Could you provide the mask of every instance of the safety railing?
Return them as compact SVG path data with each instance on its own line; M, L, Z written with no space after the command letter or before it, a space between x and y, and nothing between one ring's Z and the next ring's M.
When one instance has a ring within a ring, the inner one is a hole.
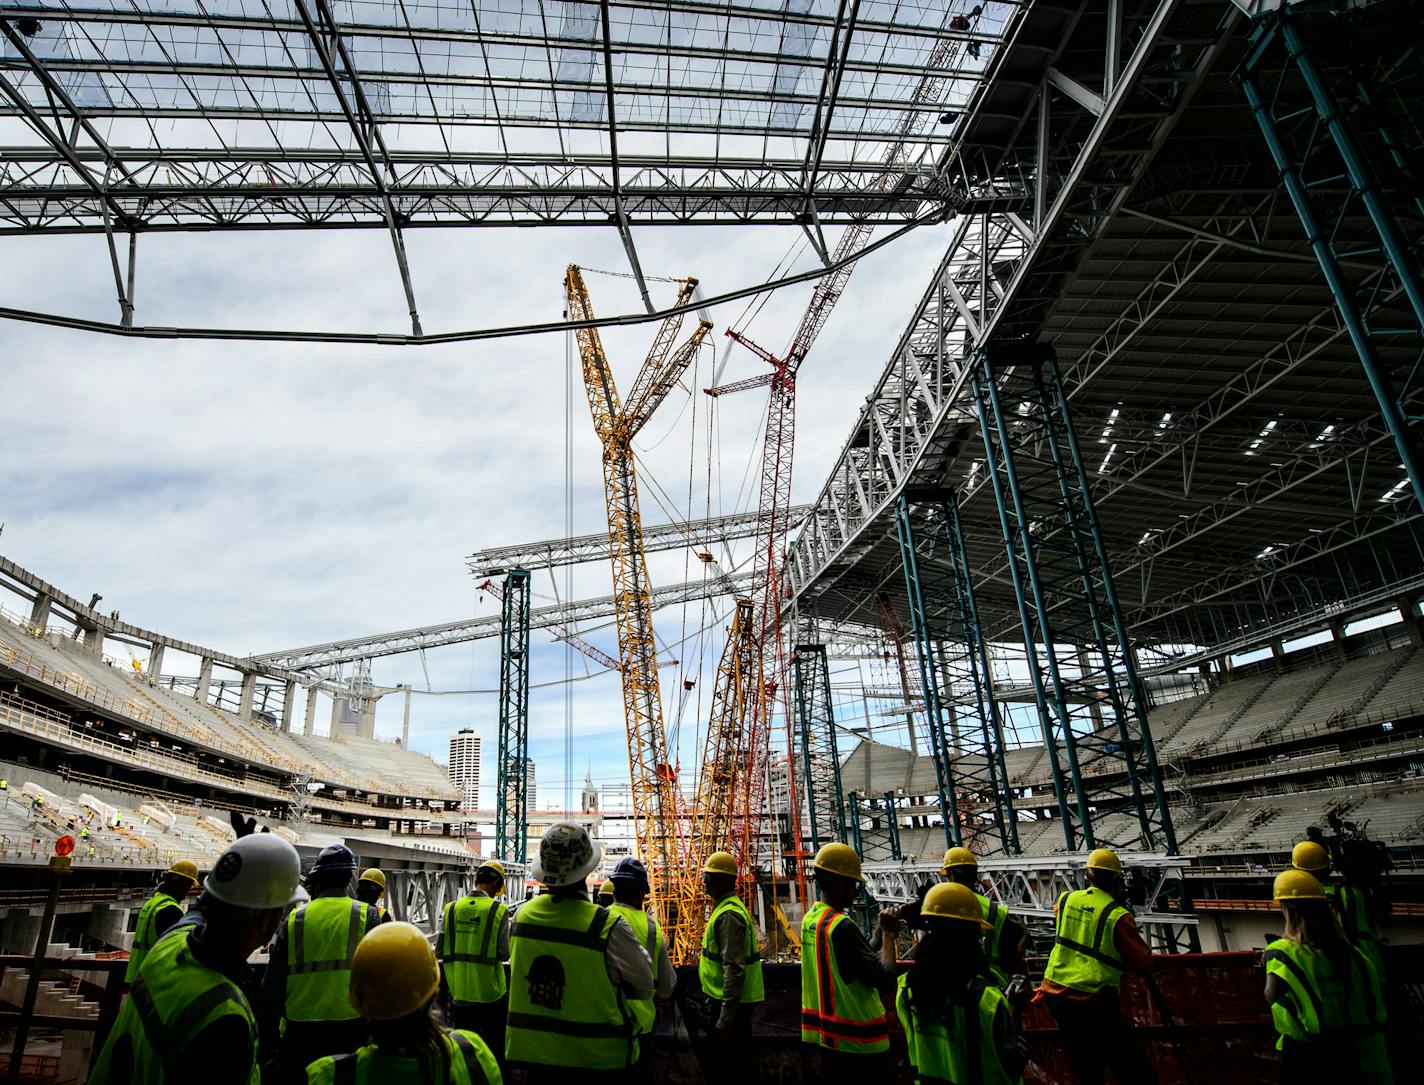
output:
M0 665L81 699L108 712L147 724L152 724L152 712L130 700L120 700L111 693L72 670L59 668L35 655L33 651L7 645L0 645Z

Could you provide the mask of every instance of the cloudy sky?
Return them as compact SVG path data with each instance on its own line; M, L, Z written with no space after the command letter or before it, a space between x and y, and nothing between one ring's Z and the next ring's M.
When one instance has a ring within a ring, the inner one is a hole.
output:
M598 451L581 385L573 387L573 429L565 426L570 338L563 334L445 347L396 348L125 340L18 324L0 326L7 385L0 407L6 454L0 461L0 552L82 598L97 590L127 620L239 655L497 612L496 602L478 594L462 558L481 548L567 534L565 495L571 493L574 534L605 529ZM402 331L407 319L388 238L375 232L144 236L139 249L138 323ZM824 332L799 382L795 499L814 497L942 251L944 227L926 227L864 260ZM412 231L408 241L422 317L427 332L560 317L564 265L626 270L615 232L588 229ZM753 509L764 391L719 401L676 388L644 431L640 443L644 521ZM542 809L563 799L566 696L575 722L574 775L610 784L628 779L621 704L615 675L563 685L566 650L536 631L530 728ZM6 239L8 305L108 319L117 311L102 237ZM764 280L801 238L780 228L661 228L642 229L637 238L648 275L698 275L709 295ZM664 701L687 770L696 759L728 602L664 609L656 630L688 670L663 669ZM494 745L496 698L479 693L415 698L412 745L443 760L451 731L471 725ZM489 640L428 653L429 683L437 691L492 689L497 683L498 644ZM726 363L725 380L756 373L761 365L721 334L747 310L745 301L716 309L716 352L704 351L692 389L709 384L712 365ZM745 330L774 349L784 348L811 291L804 285L774 294ZM651 325L604 335L621 388L628 387L653 335ZM600 313L635 312L640 303L629 279L590 275L590 291ZM426 686L419 656L376 660L375 681ZM653 555L652 581L665 584L700 575L687 553ZM608 568L588 565L572 571L575 597L607 594ZM399 734L401 699L386 698L378 715L378 733ZM556 590L544 573L535 578L536 606ZM698 682L681 708L675 695L686 676ZM613 652L613 631L603 628L589 638ZM676 287L660 283L657 300L669 302ZM572 442L572 475L565 477L566 439Z

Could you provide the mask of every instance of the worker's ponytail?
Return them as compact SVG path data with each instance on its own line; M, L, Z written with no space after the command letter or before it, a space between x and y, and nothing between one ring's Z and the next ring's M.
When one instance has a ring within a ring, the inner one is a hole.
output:
M1286 937L1302 945L1310 946L1323 954L1329 962L1334 973L1345 986L1351 986L1353 974L1353 951L1328 900L1289 899L1281 901L1286 921Z
M372 1040L384 1055L412 1057L416 1060L422 1085L445 1085L451 1080L450 1067L450 1050L445 1037L445 1029L432 1009L432 1003L428 1003L419 1010L404 1017L393 1020L372 1020L368 1021Z
M953 1005L968 998L975 978L984 966L979 927L956 921L934 923L931 919L932 926L915 947L914 960L906 980L911 1007L920 1019L950 1027L954 1021Z

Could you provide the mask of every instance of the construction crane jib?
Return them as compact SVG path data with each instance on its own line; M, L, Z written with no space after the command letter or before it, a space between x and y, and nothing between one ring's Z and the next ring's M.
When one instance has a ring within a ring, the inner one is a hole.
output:
M673 350L682 322L680 314L663 320L624 404L620 397L597 328L583 327L576 332L584 383L596 435L601 443L616 624L629 753L634 822L639 849L651 872L653 909L672 944L682 923L676 901L683 856L680 838L680 806L676 767L670 762L661 703L651 601L640 516L633 439L681 377L712 329L711 322L703 318L688 340ZM595 318L581 268L569 265L564 281L569 320L586 322ZM698 281L683 280L676 305L681 307L692 298Z

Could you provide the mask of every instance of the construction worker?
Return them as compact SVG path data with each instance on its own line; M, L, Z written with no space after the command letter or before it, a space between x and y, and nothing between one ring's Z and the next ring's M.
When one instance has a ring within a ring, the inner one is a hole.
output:
M588 900L587 876L598 866L602 850L581 825L557 821L546 830L530 876L547 890L519 907L511 933L509 1008L505 1054L509 1066L524 1071L527 1084L566 1083L572 1073L581 1081L622 1081L638 1060L639 1048L629 1002L653 997L652 964L625 919Z
M1028 1050L1017 1032L1009 1002L1000 987L985 978L989 969L983 946L995 929L983 914L982 899L965 885L952 881L932 886L922 901L919 916L926 933L916 946L911 970L897 979L896 1011L904 1030L917 1085L935 1082L962 1082L977 1085L1022 1085ZM898 968L895 938L882 937L882 959L888 969Z
M1393 1081L1385 1044L1385 1006L1379 978L1366 955L1350 943L1332 913L1331 904L1321 883L1312 874L1294 868L1281 872L1274 881L1273 896L1285 918L1285 937L1272 942L1266 949L1266 997L1278 1035L1277 1048L1282 1052L1282 1081L1294 1084L1354 1081L1385 1085Z
M1120 1085L1152 1085L1158 1080L1152 1063L1132 1035L1119 1006L1119 989L1123 971L1148 973L1153 958L1124 902L1121 861L1111 849L1099 848L1090 853L1085 868L1086 888L1062 894L1055 905L1056 936L1037 998L1044 1000L1058 1025L1065 1050L1079 1085L1102 1085L1105 1066L1111 1066Z
M611 907L615 899L613 886L609 880L605 879L601 884L597 892L597 903L602 906L607 907Z
M354 1052L365 1038L365 1029L348 997L350 963L361 938L380 922L376 909L351 898L351 886L357 866L354 854L343 845L329 845L320 852L306 880L312 899L292 912L276 935L262 989L268 1013L280 1014L279 1075L284 1081L305 1082L305 1067L322 1056Z
M652 965L654 985L653 998L628 1001L634 1019L635 1033L640 1037L651 1033L657 1016L656 1002L671 999L676 979L670 960L666 940L656 920L643 909L650 890L650 880L643 862L636 858L624 858L619 860L605 884L612 887L614 902L609 909L627 923L647 954ZM632 1076L635 1080L652 1081L651 1064L644 1044L640 1042L639 1061Z
M445 1029L431 1010L441 981L441 969L425 936L409 923L394 922L376 927L360 943L352 960L349 997L366 1025L372 1041L354 1053L318 1059L307 1068L308 1085L425 1085L438 1082L450 1085L500 1085L502 1078L497 1062L483 1039L469 1031Z
M751 915L737 894L738 871L734 857L725 851L709 854L702 868L702 882L713 909L704 929L698 975L705 1001L707 1042L704 1060L705 1075L708 1081L758 1081L759 1070L751 1039L752 1016L756 1005L765 1001L762 961Z
M144 904L139 911L124 980L131 985L137 976L144 958L160 938L183 917L183 909L181 903L199 883L198 869L191 860L178 860L161 876L155 893Z
M894 989L895 972L886 968L846 910L852 905L863 883L860 856L846 844L828 843L819 848L813 861L813 874L820 899L806 912L801 929L802 1042L817 1045L823 1080L831 1085L862 1085L868 1081L890 1080L894 1075L889 1053L889 1030L882 995ZM882 931L898 927L898 918L888 910L879 917Z
M1373 902L1363 890L1348 884L1329 880L1332 866L1329 854L1324 846L1314 841L1308 840L1297 843L1292 850L1292 868L1312 875L1322 884L1326 898L1331 903L1347 939L1369 959L1382 983L1385 977L1381 940L1375 923Z
M980 883L975 855L966 847L952 847L945 853L941 873L948 882L960 884L970 888L981 907L982 917L990 926L983 936L985 961L989 977L1002 989L1007 988L1010 976L1026 974L1027 969L1023 954L1027 936L1025 928L1010 917L1006 908L1000 903L989 899L978 891ZM902 908L901 919L907 918Z
M379 917L379 922L384 923L390 921L390 917L380 902L386 891L386 881L384 873L378 868L368 868L361 873L357 881L356 890L356 899L375 908Z
M201 899L207 920L201 928L184 928L159 941L148 953L88 1078L89 1085L174 1085L199 1081L206 1085L258 1085L257 1024L242 988L247 976L246 959L269 941L280 926L285 909L307 897L300 885L300 860L294 848L279 836L266 834L237 840L222 854L204 883Z
M505 965L509 958L510 910L506 903L497 899L504 890L504 869L497 860L484 860L476 870L474 893L446 904L437 941L450 1008L450 1022L457 1028L477 1032L502 1059L507 1011L507 985Z

